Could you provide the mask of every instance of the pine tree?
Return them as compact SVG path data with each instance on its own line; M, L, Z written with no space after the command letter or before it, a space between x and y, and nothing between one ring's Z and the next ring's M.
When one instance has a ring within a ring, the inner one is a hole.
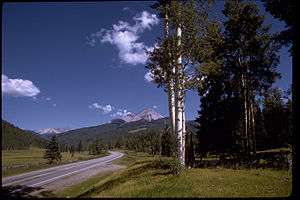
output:
M170 128L166 127L163 131L161 138L161 155L169 157L174 156L176 155L177 143L177 139L176 139L174 134L171 132Z
M275 39L281 43L283 45L287 46L292 45L289 51L292 56L293 50L293 37L295 36L295 32L293 16L293 7L296 7L296 1L290 0L262 0L264 6L269 13L273 15L274 18L278 18L280 21L284 21L286 24L285 28L282 32L275 36Z
M83 147L81 139L78 145L78 150L77 148L78 153L82 152L83 151Z
M51 139L46 148L46 150L44 154L44 159L47 159L49 164L53 163L54 160L58 161L56 162L60 161L62 156L61 155L59 149L58 138L57 140L56 134L54 134Z
M265 15L259 15L259 10L255 3L249 2L247 4L242 0L225 1L225 8L221 11L229 19L224 22L224 40L225 62L225 67L230 70L232 82L239 91L238 93L243 99L244 126L243 135L245 139L244 146L246 155L252 150L254 154L256 151L255 121L254 116L254 102L256 94L262 94L262 92L270 87L274 82L276 78L281 76L276 72L276 68L279 62L279 57L275 54L279 49L279 45L273 41L274 35L268 33L270 26L263 26Z
M194 141L193 134L191 132L187 131L186 133L186 137L185 150L186 148L185 155L186 153L185 158L186 158L185 161L185 165L188 167L194 167L195 165L195 160L194 145Z

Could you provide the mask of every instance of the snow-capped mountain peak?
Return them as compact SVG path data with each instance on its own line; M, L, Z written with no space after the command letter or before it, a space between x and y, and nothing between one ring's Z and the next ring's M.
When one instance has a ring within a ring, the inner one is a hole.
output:
M71 130L70 127L66 126L68 127L60 128L49 128L38 130L33 131L40 134L56 133L57 134L69 131Z
M120 119L124 120L126 122L130 122L142 120L150 121L160 119L164 117L162 116L152 109L150 108L146 109L145 109L140 112L136 114L128 114Z

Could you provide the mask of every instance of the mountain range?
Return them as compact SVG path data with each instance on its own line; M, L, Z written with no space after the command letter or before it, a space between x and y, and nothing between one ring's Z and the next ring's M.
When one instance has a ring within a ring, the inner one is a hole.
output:
M148 108L136 114L129 114L121 118L112 120L105 124L100 125L91 127L82 128L58 134L57 136L60 143L70 145L78 145L80 139L84 144L91 142L98 137L100 140L100 138L107 142L118 139L120 136L133 135L137 135L149 132L151 130L159 132L169 126L169 119L163 117L152 109ZM196 122L192 121L187 121L186 123L188 131L195 133L197 130L196 126L197 126Z
M42 135L43 134L48 134L53 133L57 134L69 131L71 130L70 127L66 126L68 127L58 128L48 128L39 130L35 130L33 131Z
M72 144L77 146L80 141L84 144L90 143L97 138L102 139L107 142L118 139L120 136L137 135L153 131L159 132L169 126L169 118L163 118L163 116L153 110L148 108L136 114L128 114L120 118L109 121L108 123L96 126L81 128L72 130L68 127L60 128L49 128L35 131L23 130L14 126L6 121L2 120L2 148L9 149L16 147L21 148L25 147L26 148L30 145L44 147L53 134L57 134L58 139L60 144L72 145ZM197 124L193 121L186 121L187 130L193 133L197 132Z
M149 108L148 109L144 109L144 110L136 114L128 114L120 119L123 120L126 122L132 122L141 120L145 120L151 122L152 120L156 120L161 119L164 117L153 110L154 109Z

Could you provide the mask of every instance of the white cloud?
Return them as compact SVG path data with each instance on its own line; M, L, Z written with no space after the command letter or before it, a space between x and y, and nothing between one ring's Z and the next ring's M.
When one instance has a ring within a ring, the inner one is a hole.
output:
M51 105L54 107L55 107L58 105L56 104Z
M139 27L140 25L140 28L143 28L147 29L145 28L151 29L150 25L153 25L158 24L159 20L155 14L150 14L150 13L146 11L142 11L144 12L138 14L137 16L133 17L133 18L137 23Z
M103 112L103 114L106 114L112 111L113 107L110 105L109 104L105 106L103 106L97 103L94 103L88 107L91 109L101 109Z
M130 10L130 7L124 7L123 10L124 11Z
M39 88L36 87L30 80L16 79L9 79L6 75L2 74L2 95L10 96L15 97L30 97L37 98L34 96L37 96L40 92Z
M142 42L138 42L141 33L142 33L147 29L151 30L151 26L156 25L160 22L157 16L146 11L142 12L133 17L135 24L131 26L128 22L120 21L116 24L112 24L112 29L108 30L102 28L99 32L90 34L90 37L87 37L87 42L90 46L94 46L98 38L101 43L109 43L116 46L119 52L119 57L121 61L125 63L134 65L139 64L145 64L148 57L145 50L150 50L154 47L148 47Z
M153 80L153 75L149 70L144 76L145 81L148 82L152 82Z
M160 107L159 105L153 105L153 108L156 109Z
M131 112L128 112L127 109L122 109L124 110L120 109L118 111L110 115L112 117L123 117L127 115L127 114L131 114Z

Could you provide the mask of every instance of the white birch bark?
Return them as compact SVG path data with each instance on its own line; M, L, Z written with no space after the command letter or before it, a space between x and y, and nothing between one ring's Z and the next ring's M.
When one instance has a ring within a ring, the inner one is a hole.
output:
M177 61L178 75L177 73L178 80L178 84L177 86L178 88L176 92L178 93L177 95L178 97L176 102L175 102L177 105L177 121L178 121L176 130L178 134L179 146L179 160L182 166L184 166L185 165L183 151L183 145L184 147L183 138L183 109L182 104L183 106L183 101L182 90L184 89L183 86L183 74L182 61L182 57L180 54ZM179 26L176 30L176 35L178 38L178 44L177 42L178 48L177 47L178 51L180 49L181 41L181 29Z
M172 133L174 134L175 130L175 108L174 85L172 76L169 76L168 79L168 96L169 114L170 128ZM169 30L168 17L167 13L165 13L164 18L164 35L165 39L168 39L169 37ZM173 64L169 63L169 70L174 70L172 65ZM169 57L171 53L169 51ZM169 48L168 50L170 50Z

